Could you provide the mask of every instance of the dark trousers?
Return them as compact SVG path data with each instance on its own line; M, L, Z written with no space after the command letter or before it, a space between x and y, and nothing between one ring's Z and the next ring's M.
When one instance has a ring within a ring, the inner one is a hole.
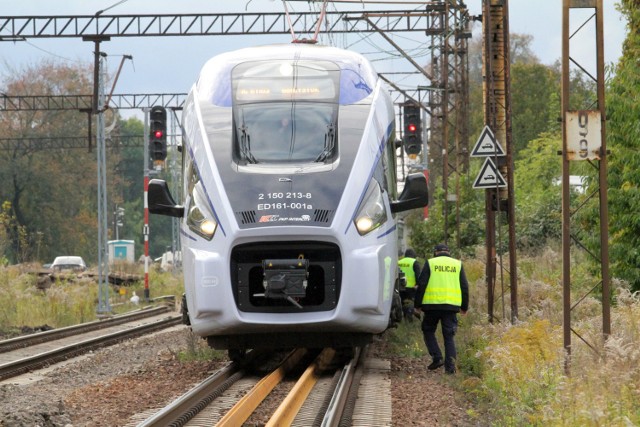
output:
M406 288L400 291L400 296L402 301L404 317L409 322L413 321L414 305L414 298L416 289L415 288Z
M422 324L422 329L426 346L430 354L434 361L443 360L441 351L435 336L436 330L439 322L441 322L442 334L444 339L445 353L445 369L450 370L455 370L455 363L457 356L454 338L457 328L458 322L457 317L457 313L453 311L439 310L425 310Z

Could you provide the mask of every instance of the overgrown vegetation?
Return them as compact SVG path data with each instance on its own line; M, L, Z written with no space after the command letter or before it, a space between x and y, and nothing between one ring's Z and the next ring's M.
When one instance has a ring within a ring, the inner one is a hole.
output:
M95 281L87 277L81 277L70 281L58 280L47 289L40 289L37 284L37 275L30 272L33 268L23 265L0 268L0 335L10 335L20 333L20 327L36 328L44 326L58 328L96 320L98 286ZM182 282L181 277L166 273L161 273L152 269L150 273L150 297L173 295L179 303L182 293ZM128 287L110 288L111 303L114 313L129 311L141 307L130 302L130 298L135 291L143 305L144 284L140 282Z
M628 20L628 32L623 48L623 54L614 70L615 74L610 84L606 100L608 141L608 147L611 151L608 172L608 190L609 198L611 249L611 270L612 274L630 282L634 290L640 290L640 253L637 249L640 245L640 104L640 73L638 72L640 60L640 0L622 0L619 7Z
M482 423L498 426L627 426L640 425L640 350L637 345L640 337L640 223L640 192L638 175L640 130L640 76L637 65L640 58L640 1L622 0L619 7L628 20L628 34L620 63L613 67L606 98L608 147L611 151L608 173L610 256L612 282L611 337L602 336L602 306L597 285L599 278L592 259L579 250L571 251L572 294L577 298L587 295L572 311L571 327L594 347L592 349L573 333L570 358L563 346L562 259L560 252L560 188L553 185L560 175L561 164L557 155L562 140L556 118L560 116L557 66L546 69L524 53L512 69L514 129L514 139L517 149L515 178L517 228L519 320L514 324L506 320L490 324L487 319L487 296L482 253L474 253L482 244L483 237L461 226L459 235L447 236L450 242L461 241L458 256L463 257L472 292L470 313L463 318L457 335L460 375L458 385L484 409ZM407 222L412 231L411 244L421 256L428 256L433 245L443 240L442 198L436 194L428 222L412 217ZM592 253L599 254L598 211L596 202L583 207L574 220L582 227L578 237ZM427 355L418 328L400 328L392 333L394 349L405 356ZM463 182L462 198L466 201L461 224L481 224L484 206L483 200L467 190L468 183ZM572 203L581 204L597 188L596 171L590 165L572 165L572 172L588 177L585 196L577 188L572 195ZM593 92L593 86L575 76L571 84L577 108L582 108ZM509 319L508 276L497 294L505 296L493 310L499 319ZM479 94L472 88L471 100L478 105ZM506 259L504 247L496 249ZM478 123L472 123L471 129L480 129ZM456 223L451 211L450 224Z
M215 360L221 360L227 358L227 351L215 350L209 347L206 341L189 330L184 335L186 344L185 349L178 354L178 359L183 362L186 362L200 360L206 361Z
M81 255L90 266L97 263L97 187L95 141L87 142L88 134L96 135L97 131L88 132L86 113L68 110L35 111L4 111L0 118L0 131L4 138L15 138L16 142L0 153L0 263L50 262L58 255ZM143 147L114 146L108 148L107 165L107 179L109 239L116 239L113 214L116 205L125 209L124 220L118 234L118 238L134 240L137 254L143 253ZM92 93L92 64L78 65L64 62L45 61L11 70L0 78L0 91L11 96L65 96ZM149 241L151 257L159 257L171 243L171 218L153 216L150 221L153 238ZM106 121L117 125L109 130L108 139L117 141L119 136L142 137L144 124L138 119L121 120L115 110L108 110ZM58 138L55 144L38 138ZM51 148L60 143L64 140L64 148Z
M507 321L488 323L482 244L484 237L484 193L470 188L480 166L472 161L468 175L461 180L459 235L446 236L450 242L457 241L471 285L471 311L461 321L458 337L459 387L486 409L492 425L630 426L640 424L640 294L640 185L640 72L640 0L621 0L619 7L628 21L628 35L620 62L610 69L613 76L607 85L607 137L609 156L610 259L613 280L612 335L603 341L599 295L589 294L572 312L572 327L596 347L592 350L574 335L570 359L563 352L561 262L558 240L560 233L560 188L554 186L562 167L556 152L561 148L559 67L540 64L530 50L531 37L512 35L512 61L513 139L516 150L515 178L520 317L515 325ZM62 253L83 255L88 261L96 258L95 158L88 150L32 151L18 149L0 154L0 265L33 260L47 261ZM0 269L0 329L4 331L23 325L61 327L95 319L97 291L94 281L56 282L46 292L37 288L35 277L14 266ZM118 172L109 177L108 195L126 209L127 215L121 237L135 239L140 254L142 222L142 152L132 148L110 153L108 170ZM64 94L89 92L90 68L47 63L18 71L2 80L2 90L9 94ZM86 135L85 120L78 120L77 113L51 112L3 113L0 128L6 137ZM407 218L413 246L421 257L429 256L434 244L443 240L443 192L438 181L428 223L417 215ZM483 126L481 51L478 40L471 47L470 95L471 135L478 135ZM403 324L388 335L394 352L405 357L424 357L426 352L418 324ZM572 261L573 293L586 295L598 278L591 275L588 258L577 258ZM151 271L151 296L182 295L179 277ZM575 106L593 98L593 85L576 75L572 79ZM218 357L193 335L188 340L184 359ZM141 283L114 294L114 302L123 302L122 309L134 307L127 302L134 290L141 298L144 292ZM143 124L135 120L119 123L120 134L141 135ZM576 220L588 230L598 216L597 210L588 206ZM508 291L493 312L500 318L508 319ZM170 229L167 218L152 217L152 230ZM598 254L596 233L584 233L585 244ZM166 237L154 238L151 242L159 253L167 246ZM570 360L570 375L565 374L565 363ZM450 209L449 225L457 221ZM506 248L498 247L498 253L504 255Z
M574 329L596 346L594 351L573 335L571 359L566 359L563 346L562 315L561 256L555 249L548 248L541 255L520 259L519 306L521 318L513 325L507 321L490 324L487 320L487 297L482 258L464 260L471 287L471 308L467 316L461 317L457 337L459 375L455 384L483 411L473 414L482 425L507 426L627 426L640 424L640 409L637 404L640 398L640 350L636 344L640 339L640 294L630 292L629 287L621 282L615 281L615 304L612 310L612 334L605 342L601 338L602 324L601 305L598 300L588 297L577 306L572 319ZM388 338L393 352L406 357L429 357L423 342L419 326L414 324L401 324L398 329L391 331ZM575 283L588 283L587 270ZM570 376L565 373L565 361L570 361ZM502 308L499 304L495 309L498 318ZM587 292L578 286L576 293ZM576 263L585 262L579 258Z
M58 328L98 320L97 310L98 286L94 280L86 278L54 282L48 289L40 289L37 284L37 277L28 266L0 267L0 338L4 339L44 328ZM144 305L144 282L124 287L110 287L110 301L114 315L138 309ZM175 274L150 269L150 297L174 296L176 303L180 302L183 291L182 277L180 273ZM226 357L226 352L214 350L208 347L206 341L188 331L184 336L186 349L177 355L180 361L207 360L214 360ZM140 273L141 266L128 264L119 266L119 271L125 271L129 273ZM130 299L134 292L141 298L139 304L130 303Z

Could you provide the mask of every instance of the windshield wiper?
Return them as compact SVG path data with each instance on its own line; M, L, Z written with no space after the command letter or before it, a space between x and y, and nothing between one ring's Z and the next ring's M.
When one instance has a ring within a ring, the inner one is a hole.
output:
M241 134L240 139L240 151L242 155L247 162L253 164L258 163L257 159L252 155L250 147L250 136L246 129L248 129L244 124L240 129Z
M334 125L331 123L327 125L327 132L325 135L324 149L317 157L313 162L323 162L332 154L335 144L335 130Z

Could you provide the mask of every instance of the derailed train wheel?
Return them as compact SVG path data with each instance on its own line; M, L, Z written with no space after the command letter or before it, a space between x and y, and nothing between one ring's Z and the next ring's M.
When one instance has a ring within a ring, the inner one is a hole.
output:
M397 327L399 323L403 320L403 315L404 317L402 302L399 292L396 288L392 298L392 304L390 316L389 321L389 328L393 328Z
M228 351L228 355L229 359L233 362L239 363L243 363L246 359L247 355L247 350L245 349L229 349Z
M188 314L188 309L187 305L186 294L182 295L181 305L181 309L182 323L185 325L190 325L190 320Z

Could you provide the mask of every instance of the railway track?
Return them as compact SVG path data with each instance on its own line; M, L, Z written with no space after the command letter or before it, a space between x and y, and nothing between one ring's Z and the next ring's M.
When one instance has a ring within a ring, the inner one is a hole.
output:
M43 368L101 347L109 346L127 339L143 335L181 323L181 316L171 314L169 307L164 306L155 308L141 310L136 312L107 319L74 326L6 340L0 342L0 380L5 380L34 370Z
M243 366L233 361L165 407L157 411L144 413L132 418L129 426L149 427L166 426L238 426L250 420L255 421L252 425L281 426L330 426L349 425L356 409L356 396L366 370L366 349L356 349L352 358L346 358L329 347L319 352L312 352L306 349L297 349L288 354L275 368L262 377L252 374L264 364L265 355L254 352L248 356L252 359ZM374 413L361 425L390 425L390 409L387 416ZM381 400L369 394L367 400L380 407ZM388 394L382 387L373 386L381 393ZM373 413L365 407L358 410Z

